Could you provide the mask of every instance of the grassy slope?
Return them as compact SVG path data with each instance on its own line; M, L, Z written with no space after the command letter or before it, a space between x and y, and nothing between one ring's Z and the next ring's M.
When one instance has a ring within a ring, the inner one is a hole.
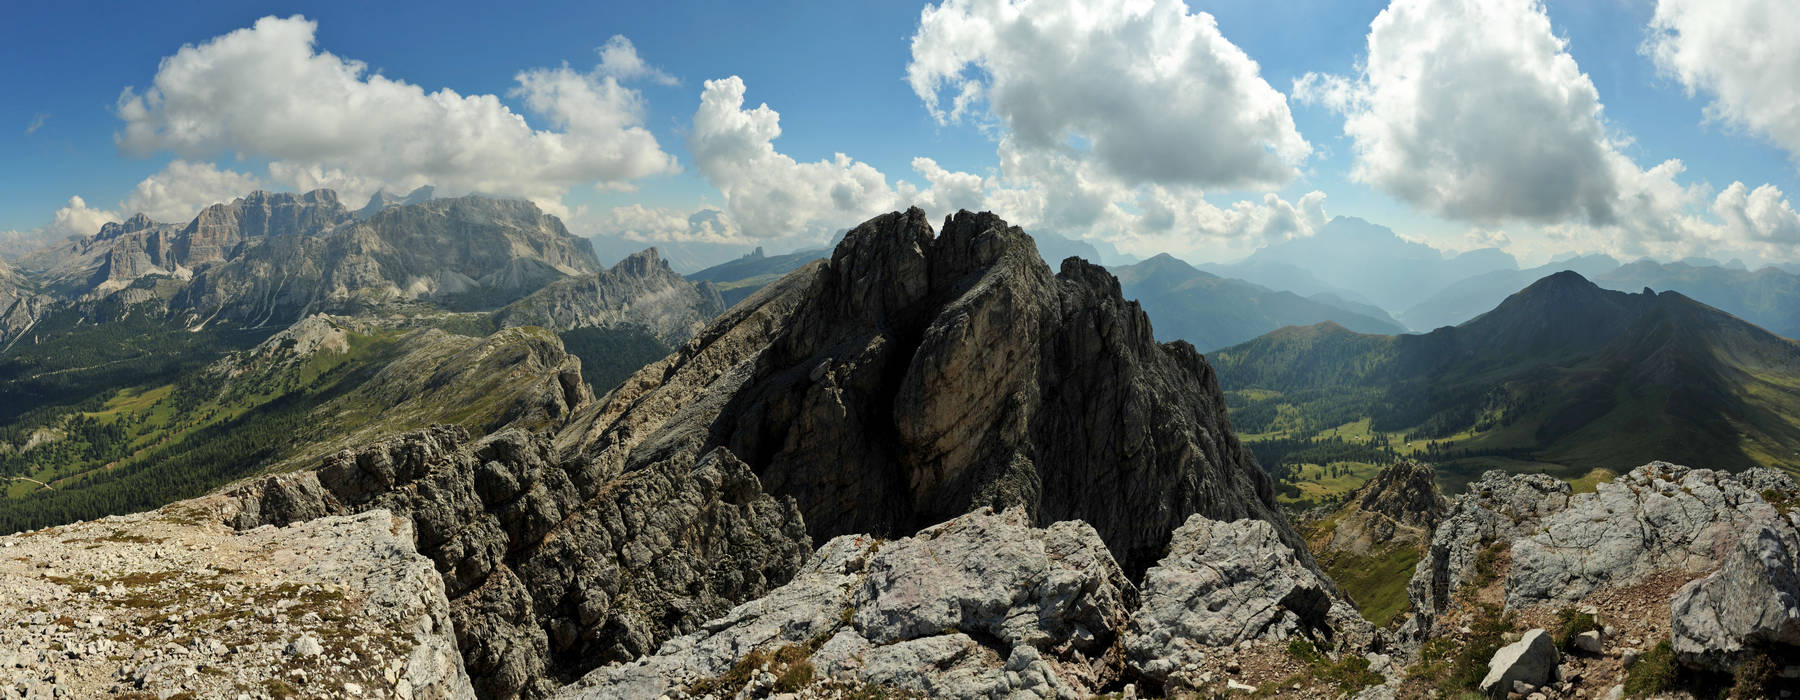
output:
M436 423L458 423L478 434L497 428L534 402L534 375L561 344L547 330L506 329L485 340L429 330L408 333L390 330L349 333L344 352L324 350L300 358L285 350L267 354L237 353L225 362L231 372L196 370L174 384L130 386L75 407L41 409L32 418L63 436L27 450L0 450L0 475L23 476L51 483L53 490L16 480L8 483L0 502L0 533L145 509L201 493L258 471L310 467L321 456L348 445Z

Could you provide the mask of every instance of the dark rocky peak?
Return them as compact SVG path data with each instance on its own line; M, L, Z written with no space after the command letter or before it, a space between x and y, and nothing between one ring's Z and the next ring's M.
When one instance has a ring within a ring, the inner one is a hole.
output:
M417 188L410 193L403 196L383 190L377 192L371 196L367 204L356 212L355 216L359 220L366 220L384 210L392 207L423 203L432 200L435 195L435 187L428 185Z
M666 260L662 259L656 247L651 247L626 257L609 270L610 274L638 277L648 276L658 271L668 274L674 274Z
M1658 297L1634 295L1600 288L1575 271L1565 270L1541 279L1509 297L1492 310L1450 330L1465 343L1466 351L1495 358L1533 357L1546 359L1595 350L1613 339L1656 305Z
M1400 523L1433 529L1442 518L1446 501L1435 486L1435 470L1427 464L1404 460L1382 471L1356 491L1352 496L1363 511L1382 514Z
M1023 506L1035 523L1080 519L1092 524L1127 569L1139 572L1162 554L1171 532L1193 513L1220 520L1263 519L1296 549L1301 541L1274 506L1270 481L1232 434L1214 372L1190 345L1155 343L1147 317L1103 268L1071 258L1053 275L1028 234L990 213L958 212L937 233L917 208L875 217L850 231L827 261L804 267L733 308L672 356L640 373L574 423L558 441L627 473L673 454L698 454L722 445L749 464L774 494L796 498L815 539L850 533L902 536L981 507Z

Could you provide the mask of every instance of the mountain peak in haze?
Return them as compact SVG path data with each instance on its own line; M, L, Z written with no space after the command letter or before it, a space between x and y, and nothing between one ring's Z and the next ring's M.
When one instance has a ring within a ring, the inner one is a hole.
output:
M1356 217L1336 216L1309 236L1277 242L1263 247L1238 264L1209 266L1209 271L1229 277L1241 278L1276 289L1290 289L1306 295L1318 291L1349 291L1348 298L1371 302L1384 309L1405 309L1450 284L1486 272L1517 268L1516 260L1498 249L1479 249L1451 257L1430 245L1405 239L1387 227Z
M367 204L356 212L356 218L360 220L366 220L383 210L392 207L424 203L435 198L435 188L429 184L417 188L405 196L396 195L385 190L380 190L371 196Z

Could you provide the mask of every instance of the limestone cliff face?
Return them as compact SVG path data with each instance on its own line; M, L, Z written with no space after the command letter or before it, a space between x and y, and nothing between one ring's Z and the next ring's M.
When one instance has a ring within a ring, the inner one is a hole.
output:
M1128 571L1140 571L1161 556L1171 532L1193 513L1224 520L1267 519L1283 541L1303 552L1300 540L1274 505L1269 481L1231 432L1214 374L1203 358L1185 343L1158 344L1141 309L1122 298L1116 280L1097 266L1072 258L1055 274L1040 260L1030 237L991 214L958 213L936 236L920 210L878 216L851 231L829 260L802 268L735 307L669 358L641 372L566 428L558 440L567 452L591 454L608 473L629 473L676 454L699 455L722 445L745 461L773 494L795 498L815 539L856 532L896 537L981 507L1022 506L1035 523L1079 519L1091 524Z
M178 276L186 273L174 251L180 230L177 225L154 222L141 213L123 222L109 222L91 237L72 240L37 251L21 259L20 267L42 281L46 288L71 298L109 294L127 287L139 277L155 274Z
M606 271L558 280L495 313L500 326L534 325L560 330L582 327L608 327L628 324L641 326L663 341L676 346L699 331L725 308L719 294L709 282L694 284L673 271L653 247L626 258Z
M287 236L316 235L353 219L332 190L320 189L300 195L257 191L228 203L215 204L205 209L175 237L173 251L174 257L191 267L229 258L237 245L259 238Z
M4 348L20 335L28 331L41 315L49 303L49 299L37 292L31 282L8 265L4 260L0 260L0 349Z
M171 307L194 324L222 321L253 325L290 322L309 312L353 310L364 304L423 299L459 308L491 309L535 291L556 279L598 271L598 265L585 242L569 234L560 222L527 202L469 196L387 208L368 220L339 226L320 236L270 236L246 246L230 259L205 267L171 300Z

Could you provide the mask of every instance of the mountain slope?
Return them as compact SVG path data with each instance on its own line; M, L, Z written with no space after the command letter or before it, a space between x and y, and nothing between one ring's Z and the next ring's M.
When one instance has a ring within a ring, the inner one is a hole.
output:
M155 507L264 470L285 470L311 465L323 456L397 432L443 423L461 424L479 436L509 427L553 429L592 397L581 381L580 367L553 335L541 329L508 329L482 339L430 329L402 332L365 320L312 316L248 350L231 352L207 367L176 376L160 375L151 384L112 388L84 405L41 409L0 428L0 476L9 479L0 492L0 531L9 532ZM52 485L46 489L17 476Z
M1529 463L1573 478L1592 468L1624 469L1656 457L1735 469L1758 465L1796 469L1800 435L1800 345L1674 292L1629 294L1602 289L1571 271L1540 280L1475 320L1422 335L1378 336L1357 334L1335 326L1287 329L1211 355L1235 401L1234 419L1245 432L1265 433L1271 441L1309 440L1362 418L1379 449L1418 453L1441 462L1449 482L1460 483L1482 468Z
M1125 296L1137 299L1154 322L1161 338L1188 340L1204 352L1236 344L1281 327L1333 321L1364 333L1398 333L1405 329L1390 320L1347 310L1341 304L1330 304L1203 272L1164 253L1143 262L1109 269L1118 277Z

